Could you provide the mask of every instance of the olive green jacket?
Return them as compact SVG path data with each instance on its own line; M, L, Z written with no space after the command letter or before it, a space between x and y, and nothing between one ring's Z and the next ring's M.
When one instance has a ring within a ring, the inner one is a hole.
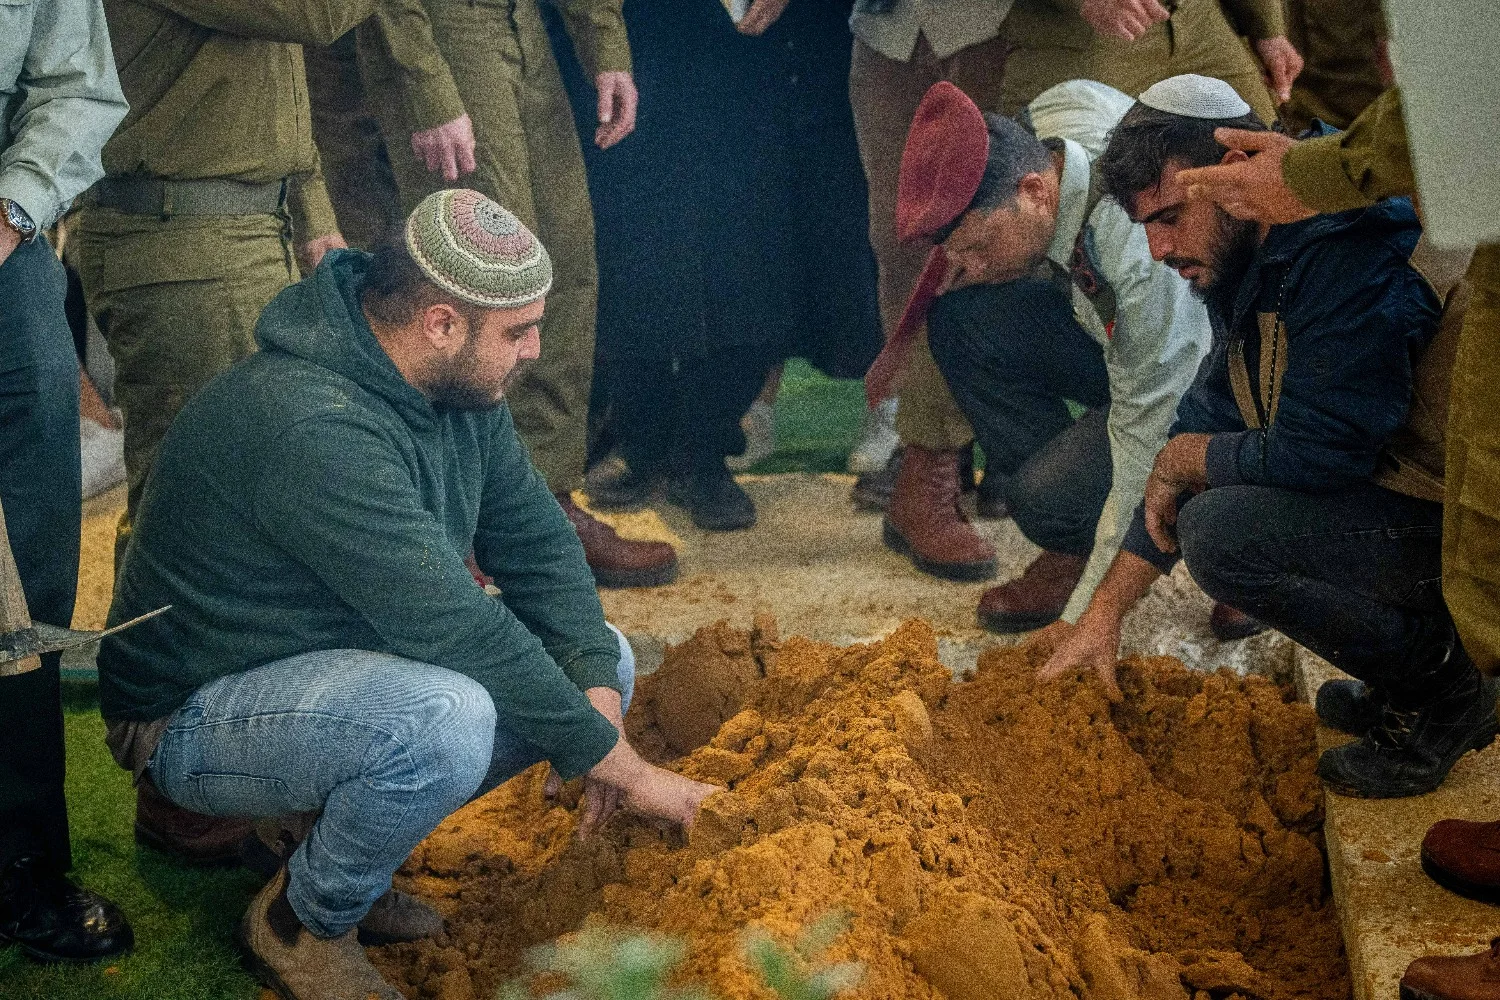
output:
M1014 46L1045 48L1061 47L1086 48L1093 42L1096 33L1080 14L1082 0L1016 0L1006 20L1002 35ZM1190 21L1192 8L1208 3L1220 3L1226 16L1240 34L1254 40L1283 36L1288 32L1280 0L1166 0L1166 6L1177 16L1180 8L1187 8Z
M260 184L291 178L289 204L297 239L303 241L338 231L322 178L310 126L310 113L301 44L327 45L371 14L373 0L105 0L105 10L122 87L132 107L120 128L102 150L107 175L148 175L171 180L228 179Z
M1299 142L1288 151L1281 170L1286 184L1307 207L1321 213L1338 212L1366 206L1386 197L1412 195L1417 190L1410 158L1399 89L1389 88L1360 114L1345 131Z
M360 57L367 90L402 104L404 118L415 131L451 122L467 112L444 57L433 37L428 8L439 4L465 2L469 0L376 0L375 13L358 31ZM631 55L622 10L624 0L551 0L561 13L579 59L591 80L600 72L632 70ZM538 0L516 0L527 4Z

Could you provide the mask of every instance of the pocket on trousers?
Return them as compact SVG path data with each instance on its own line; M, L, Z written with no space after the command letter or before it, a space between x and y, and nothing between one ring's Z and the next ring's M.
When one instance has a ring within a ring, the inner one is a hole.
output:
M188 776L187 784L192 798L194 811L215 816L243 816L252 817L278 814L288 811L289 796L287 786L278 779L247 775L215 773L201 773Z

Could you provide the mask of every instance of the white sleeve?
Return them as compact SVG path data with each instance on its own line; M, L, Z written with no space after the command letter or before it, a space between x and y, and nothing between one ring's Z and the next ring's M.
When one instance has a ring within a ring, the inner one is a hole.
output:
M1192 295L1190 284L1169 267L1152 260L1145 233L1113 200L1101 201L1090 218L1096 266L1116 296L1115 324L1105 353L1111 400L1107 429L1111 449L1112 485L1097 527L1091 557L1062 617L1076 623L1115 557L1139 503L1158 452L1164 445L1180 399L1190 386L1212 341L1206 307Z

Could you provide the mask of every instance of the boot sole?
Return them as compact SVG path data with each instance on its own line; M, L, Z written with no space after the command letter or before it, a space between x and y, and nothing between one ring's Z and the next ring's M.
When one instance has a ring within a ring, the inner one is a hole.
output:
M988 631L1000 634L1011 635L1033 631L1044 627L1060 619L1061 609L1055 612L1028 615L988 613L980 612L977 617L982 627Z
M964 563L946 563L929 560L919 555L900 533L887 520L883 525L883 540L886 547L908 558L921 571L936 577L957 582L983 581L993 578L997 571L997 559L990 559L982 562Z
M1500 904L1500 887L1470 881L1445 870L1429 857L1428 853L1424 850L1421 855L1421 864L1424 871L1433 882L1445 889L1465 898L1489 904Z
M39 949L23 941L0 933L0 949L13 946L17 948L32 961L42 965L81 966L92 965L107 961L113 961L130 955L134 949L134 945L121 951L96 957L78 957L62 956Z
M645 510L650 504L651 496L649 492L638 496L625 496L615 497L597 496L584 490L589 507L600 512L613 513L635 513Z
M1345 797L1367 799L1388 799L1414 797L1435 791L1446 779L1453 765L1469 751L1483 750L1495 741L1500 724L1492 721L1485 731L1477 735L1453 760L1436 781L1408 785L1398 790L1382 790L1378 792L1319 776L1328 790Z
M679 565L675 561L662 567L654 567L631 570L615 570L591 568L597 586L603 588L644 588L662 586L674 582L679 574Z

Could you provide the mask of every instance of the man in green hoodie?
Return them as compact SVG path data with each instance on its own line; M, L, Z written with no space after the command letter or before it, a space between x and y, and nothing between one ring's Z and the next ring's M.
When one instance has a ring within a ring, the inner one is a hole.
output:
M264 981L296 1000L352 996L399 1000L358 947L356 927L407 940L442 928L431 908L391 889L391 876L416 844L465 801L544 759L564 778L587 776L586 830L616 806L689 825L712 787L645 764L621 735L634 670L628 644L606 623L578 537L519 440L503 397L522 363L535 358L552 265L544 247L513 215L474 191L443 191L426 198L407 222L405 244L370 255L341 250L272 302L256 327L260 352L218 378L186 406L164 441L118 581L111 620L132 616L136 607L173 605L148 631L125 633L100 649L101 705L115 758L184 808L209 815L263 817L319 811L311 832L245 913L240 936ZM469 556L501 589L497 599L478 587L465 562Z

